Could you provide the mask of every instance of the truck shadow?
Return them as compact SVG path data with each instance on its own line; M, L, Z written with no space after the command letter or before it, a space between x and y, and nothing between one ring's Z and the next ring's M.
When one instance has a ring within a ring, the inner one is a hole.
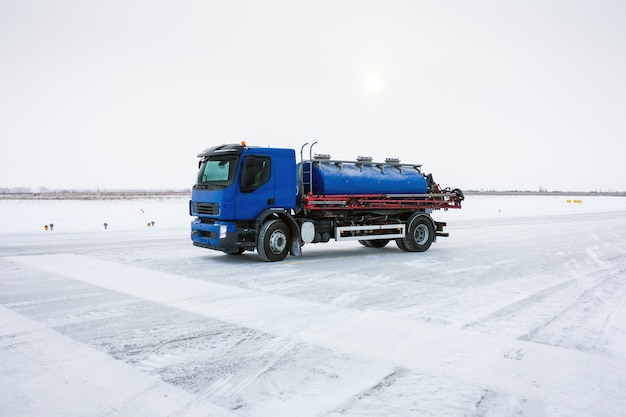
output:
M205 258L209 261L227 265L241 265L260 264L269 265L296 264L304 262L330 260L335 260L345 258L354 258L366 256L379 255L387 256L391 255L406 256L411 254L402 251L394 245L382 248L372 248L361 246L346 247L342 245L341 247L335 247L303 248L301 257L296 257L290 255L282 261L274 262L266 262L259 258L256 252L247 251L239 255L217 254Z

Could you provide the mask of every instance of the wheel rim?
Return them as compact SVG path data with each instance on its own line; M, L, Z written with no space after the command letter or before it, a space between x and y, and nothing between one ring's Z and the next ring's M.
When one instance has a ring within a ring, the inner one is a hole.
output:
M419 245L423 245L427 243L429 238L429 232L428 227L424 224L420 224L415 227L414 234L413 234L415 242Z
M273 254L279 254L283 252L286 248L287 238L285 234L280 230L276 230L269 236L269 248Z

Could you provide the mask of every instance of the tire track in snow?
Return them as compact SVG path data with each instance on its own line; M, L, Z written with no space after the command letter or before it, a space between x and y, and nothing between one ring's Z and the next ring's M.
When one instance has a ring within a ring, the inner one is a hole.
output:
M249 375L237 378L232 374L218 380L211 384L211 385L205 393L209 395L218 395L224 397L235 397L241 394L247 388L251 385L263 374L269 371L288 352L296 346L297 342L287 338L278 336L272 339L263 347L254 354L259 359L265 356L266 360L257 362L249 367L247 371L252 371Z
M531 329L549 322L562 313L563 309L555 299L559 298L565 302L569 302L570 298L563 294L575 286L575 280L567 280L550 287L542 289L534 293L519 300L513 302L484 317L464 325L464 329L488 332L494 329L500 334L504 333L508 334L511 338L516 338L526 333ZM503 326L502 323L507 323L507 326Z
M621 321L625 315L626 284L624 280L626 271L604 270L586 274L584 278L587 285L581 292L579 296L571 302L557 315L552 319L523 335L520 339L541 343L587 351L606 351L610 345L615 344L625 347L624 341L620 341L620 336L623 340L623 328ZM626 358L623 348L615 350L614 354Z
M218 417L237 417L233 413L210 402L196 397L155 377L143 374L132 367L8 309L0 305L0 389L0 410L3 415L23 415L26 409L29 415L62 415L68 417L94 416L163 417L204 417L208 415ZM58 397L71 406L58 409Z
M319 346L358 357L374 358L381 362L436 375L440 374L479 385L495 391L503 390L518 393L528 398L546 398L557 403L574 403L579 409L592 411L585 395L592 388L608 398L621 398L618 386L603 384L602 376L612 372L618 380L626 380L626 362L616 358L600 358L592 354L470 332L445 326L421 323L396 317L384 312L360 311L281 296L154 271L147 270L83 256L68 254L14 257L7 259L49 272L244 327L252 328L303 343ZM511 360L506 354L516 349L525 352L518 360ZM626 398L615 407L626 408ZM565 385L562 380L576 382ZM589 372L594 372L596 377L590 378Z

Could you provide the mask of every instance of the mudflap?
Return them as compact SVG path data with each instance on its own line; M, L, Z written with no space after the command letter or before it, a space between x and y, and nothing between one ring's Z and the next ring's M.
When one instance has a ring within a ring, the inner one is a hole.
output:
M291 246L291 252L290 252L292 256L296 256L298 257L302 256L300 241L300 239L292 239Z

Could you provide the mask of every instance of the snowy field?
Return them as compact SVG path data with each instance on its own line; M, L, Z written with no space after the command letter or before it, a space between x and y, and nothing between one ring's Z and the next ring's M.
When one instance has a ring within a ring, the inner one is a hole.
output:
M0 416L129 416L370 417L473 416L580 417L626 416L626 197L582 197L583 203L569 203L562 196L469 196L462 211L434 213L437 220L448 221L449 238L441 238L425 253L404 253L393 244L381 249L363 247L356 242L305 245L302 258L290 257L279 263L262 263L254 252L235 257L191 246L187 199L96 201L30 201L0 200Z

